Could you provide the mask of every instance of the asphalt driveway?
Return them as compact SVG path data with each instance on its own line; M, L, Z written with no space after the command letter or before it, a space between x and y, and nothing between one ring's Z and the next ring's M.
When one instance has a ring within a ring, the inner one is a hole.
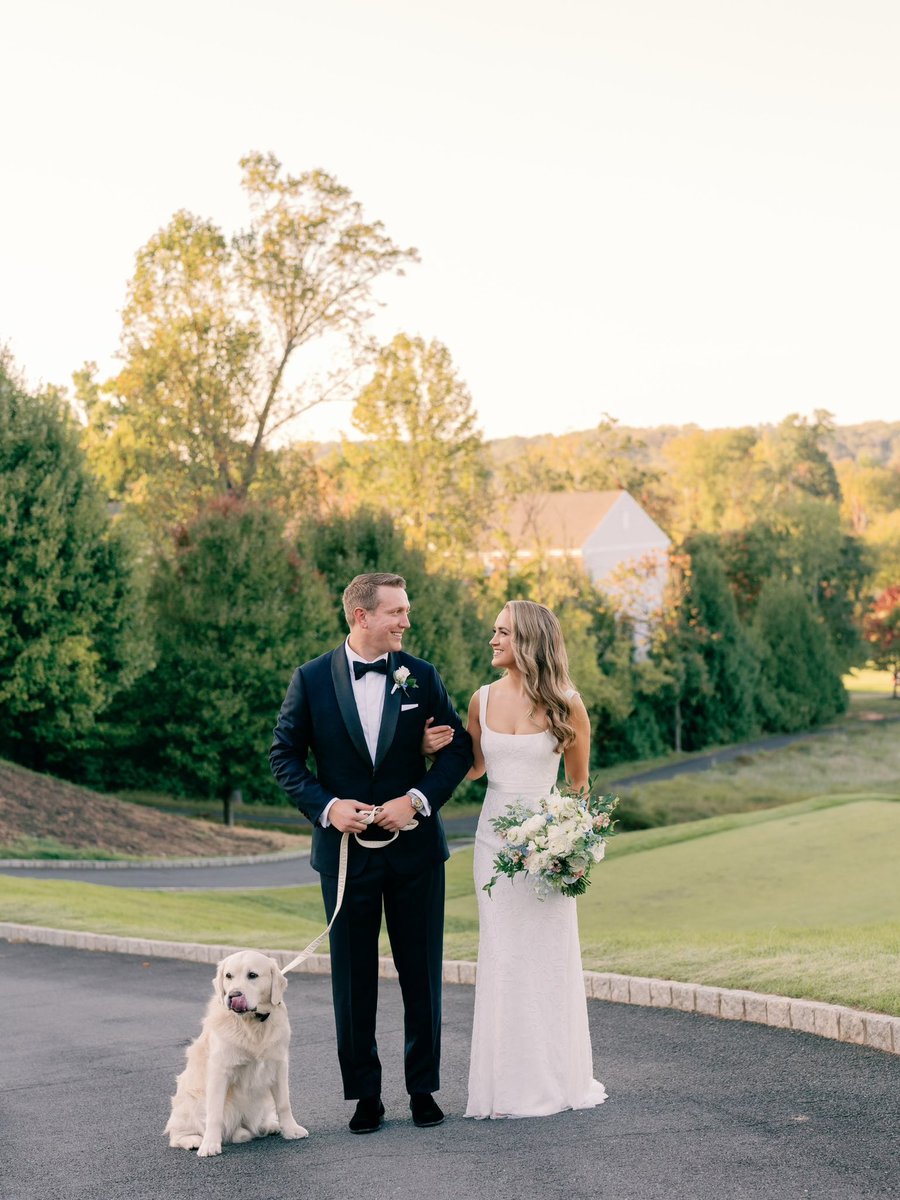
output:
M162 1132L185 1045L196 1034L210 988L211 966L0 942L4 1008L0 1079L0 1196L5 1200L341 1200L358 1195L366 1200L493 1200L497 1197L626 1200L866 1200L897 1195L896 1137L900 1058L865 1048L788 1031L664 1010L591 1002L589 1006L597 1075L611 1092L609 1102L596 1110L523 1121L474 1122L463 1119L473 990L463 986L445 987L444 1085L439 1098L450 1115L442 1127L420 1131L409 1123L400 1070L402 1019L397 985L383 981L379 1029L386 1072L387 1125L378 1134L356 1138L345 1129L352 1107L340 1098L328 977L292 975L286 999L293 1026L291 1089L295 1116L312 1131L306 1141L287 1143L277 1138L226 1148L222 1157L208 1160L168 1148Z

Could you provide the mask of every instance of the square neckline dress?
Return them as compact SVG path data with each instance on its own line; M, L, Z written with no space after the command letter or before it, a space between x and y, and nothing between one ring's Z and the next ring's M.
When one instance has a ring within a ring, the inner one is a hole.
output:
M493 874L493 860L503 844L490 823L515 801L534 804L557 784L561 756L549 731L520 735L492 731L487 721L490 684L479 691L481 742L489 782L475 837L474 874L479 913L480 933L466 1117L483 1118L546 1116L566 1110L595 1107L607 1098L604 1086L593 1078L593 1065L575 900L558 894L539 900L528 878L499 876L490 896L482 890Z

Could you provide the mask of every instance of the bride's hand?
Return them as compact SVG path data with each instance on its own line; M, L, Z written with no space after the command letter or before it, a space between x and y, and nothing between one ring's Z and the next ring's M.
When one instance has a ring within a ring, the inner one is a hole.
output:
M449 745L453 738L453 728L448 725L435 726L433 717L427 718L421 745L421 753L426 757L433 758L440 750Z

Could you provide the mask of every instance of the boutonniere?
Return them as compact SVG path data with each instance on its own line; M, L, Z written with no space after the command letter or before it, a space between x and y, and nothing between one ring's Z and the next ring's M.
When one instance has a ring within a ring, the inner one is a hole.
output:
M417 687L417 681L410 673L409 669L405 667L399 667L393 674L394 685L390 694L393 695L399 687L403 691L404 695L408 695L408 689Z

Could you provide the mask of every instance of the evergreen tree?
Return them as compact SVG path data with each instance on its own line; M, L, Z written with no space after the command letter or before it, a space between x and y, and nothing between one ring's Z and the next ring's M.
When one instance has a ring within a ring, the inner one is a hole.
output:
M789 731L805 729L828 720L844 710L847 702L840 674L840 668L825 625L815 614L801 587L795 582L772 579L762 589L754 618L753 629L760 652L761 673L757 693L757 709L765 729L775 731Z
M149 598L156 643L156 665L133 692L122 716L135 722L125 738L132 743L128 780L175 793L224 798L235 789L242 789L246 798L278 802L282 798L269 772L266 755L276 717L294 667L336 642L337 615L324 581L315 569L298 558L284 538L281 520L274 514L242 501L216 501L178 531L173 553L159 559Z
M469 589L460 579L444 571L429 570L425 554L407 545L402 533L387 515L363 509L349 515L337 515L305 525L299 535L299 552L326 578L335 612L340 614L340 600L344 588L356 574L385 571L395 572L406 578L411 607L411 627L404 639L404 649L436 664L457 707L465 713L472 692L486 677L490 661L487 647L493 615L487 620L479 611ZM345 636L348 630L341 613L341 634Z
M39 769L59 763L92 743L96 719L119 690L131 683L145 664L140 592L131 554L121 530L111 523L100 487L90 473L79 445L79 431L58 395L30 395L15 375L8 354L0 357L0 752Z
M683 656L697 678L685 690L682 708L684 749L695 749L710 744L737 741L752 735L757 729L754 701L758 668L751 638L739 618L736 605L720 560L707 548L692 552L685 599L681 609L680 636Z

